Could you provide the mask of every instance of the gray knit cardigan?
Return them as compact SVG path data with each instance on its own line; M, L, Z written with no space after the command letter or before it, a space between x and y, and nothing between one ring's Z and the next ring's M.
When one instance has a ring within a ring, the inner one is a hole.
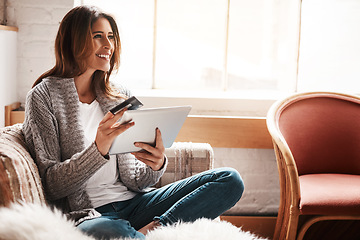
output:
M38 167L47 201L61 209L79 223L85 219L100 216L94 209L85 188L87 180L108 161L101 155L94 142L86 148L84 144L84 133L80 125L79 112L79 99L73 78L64 78L48 77L29 91L27 95L25 107L25 120L23 126L23 131L28 148ZM120 181L131 190L137 192L143 192L148 190L150 186L156 184L165 171L166 166L158 171L153 171L150 167L139 161L132 154L117 154ZM104 114L121 101L108 98L101 92L97 90L97 99ZM120 92L129 96L129 92L119 87Z

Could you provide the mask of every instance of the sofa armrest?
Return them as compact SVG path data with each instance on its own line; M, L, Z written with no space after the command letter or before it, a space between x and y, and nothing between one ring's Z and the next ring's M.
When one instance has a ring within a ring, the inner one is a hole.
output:
M176 181L213 168L214 164L214 153L212 148L210 144L204 143L180 142L176 142L171 146L173 147L165 149L165 153L168 159L168 166L166 171L160 180L156 187L160 187L172 182Z

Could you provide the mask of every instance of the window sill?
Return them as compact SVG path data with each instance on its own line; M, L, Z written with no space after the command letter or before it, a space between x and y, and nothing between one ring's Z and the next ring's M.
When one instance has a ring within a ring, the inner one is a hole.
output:
M143 103L145 108L187 105L191 105L192 109L189 115L231 116L240 116L265 117L270 106L278 99L287 95L288 94L277 92L256 92L244 91L232 92L188 91L160 90L132 90L133 95L137 96Z

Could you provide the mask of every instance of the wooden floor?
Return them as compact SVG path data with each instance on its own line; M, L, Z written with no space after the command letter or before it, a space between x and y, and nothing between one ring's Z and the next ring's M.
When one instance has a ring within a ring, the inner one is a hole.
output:
M331 240L360 240L360 221L352 220L332 220L330 221L324 221L316 223L310 227L304 237L304 240L324 240L322 239ZM238 227L241 227L243 231L248 231L260 237L271 239L273 235L275 227L276 221L276 217L260 216L220 216L221 219L229 222Z

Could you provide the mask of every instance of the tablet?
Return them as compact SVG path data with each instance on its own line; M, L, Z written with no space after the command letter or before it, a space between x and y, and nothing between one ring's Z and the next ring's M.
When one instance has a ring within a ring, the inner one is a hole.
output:
M131 121L135 122L135 125L116 137L110 149L109 154L113 154L135 152L143 149L134 146L134 142L144 142L154 146L156 134L156 128L160 129L162 136L163 143L165 148L171 147L183 124L191 109L191 106L177 106L173 107L152 108L137 110L127 110L119 121L120 123Z

